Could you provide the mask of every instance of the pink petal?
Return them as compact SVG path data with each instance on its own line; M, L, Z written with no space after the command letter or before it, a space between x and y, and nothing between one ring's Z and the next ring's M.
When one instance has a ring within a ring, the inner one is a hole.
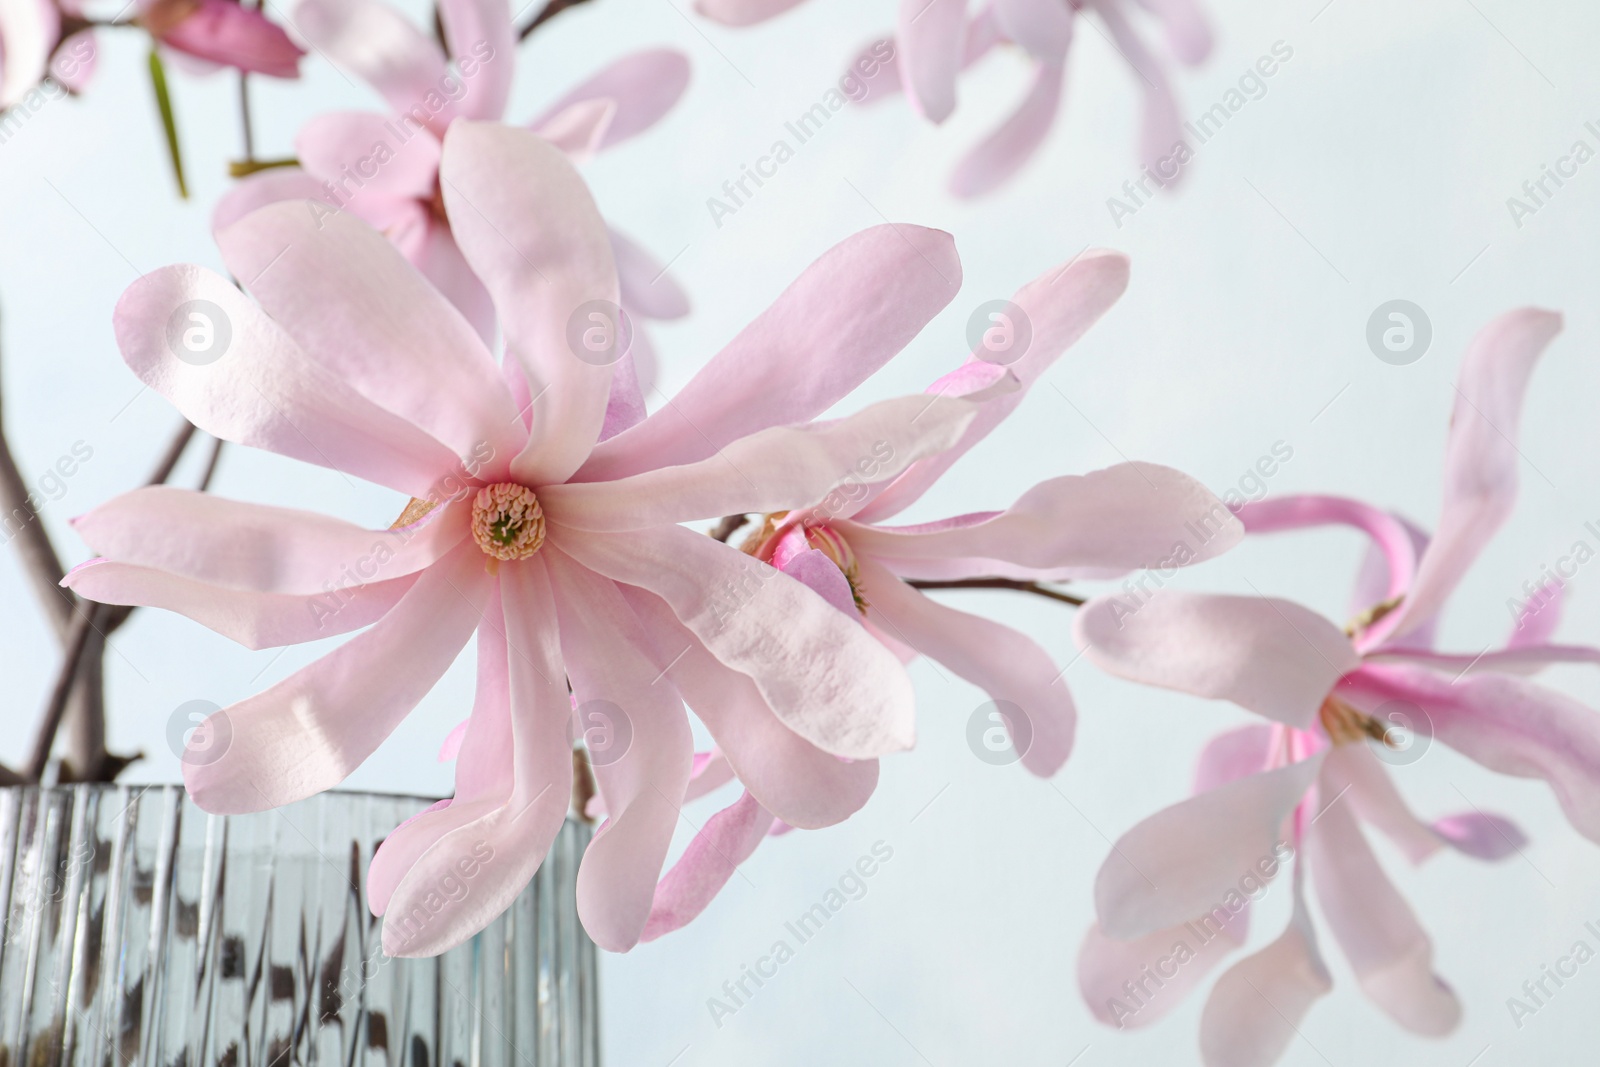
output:
M49 67L50 75L71 93L81 93L87 90L98 65L98 51L93 30L83 30L65 38L56 48ZM0 27L0 38L7 38L4 28Z
M668 603L679 620L723 664L750 677L769 706L790 729L823 750L845 758L864 759L911 747L914 735L914 701L910 683L898 661L861 628L807 588L744 553L680 526L663 526L640 535L574 533L552 523L549 539L584 565L616 581L654 592Z
M626 588L624 592L654 640L657 662L710 732L736 776L764 807L790 824L809 829L832 825L850 816L865 803L879 780L877 761L843 761L807 743L783 724L750 676L722 665L677 618L661 598Z
M1184 63L1194 65L1204 61L1210 53L1213 45L1212 32L1197 0L1140 0L1142 6L1161 19L1166 30L1169 48L1175 57Z
M295 27L307 41L342 70L356 75L380 93L395 112L410 120L410 129L420 125L440 133L458 112L457 105L442 93L447 73L446 58L439 46L392 6L379 0L301 0L295 11Z
M1137 824L1119 839L1095 878L1096 912L1107 934L1118 939L1132 940L1203 914L1240 896L1241 877L1253 873L1262 884L1272 879L1283 860L1285 822L1312 785L1324 759L1320 752L1306 760L1239 780L1171 806Z
M816 426L770 428L733 441L707 459L611 480L548 486L540 491L540 500L550 521L576 529L616 532L739 513L787 511L816 504L842 488L891 478L916 460L952 446L975 415L978 406L965 401L913 396L880 402L844 419Z
M1434 822L1432 831L1459 852L1489 862L1503 861L1528 846L1528 838L1512 820L1497 814L1474 811L1449 816Z
M943 232L915 227L885 225L866 230L840 243L811 265L770 307L717 355L668 403L639 426L603 444L577 476L580 481L599 481L704 459L740 437L771 427L804 423L824 413L904 347L958 291L962 274L951 237Z
M605 416L600 436L602 442L642 422L648 416L634 360L634 352L630 350L619 359L615 365Z
M1266 717L1300 729L1310 729L1323 702L1340 678L1361 664L1347 637L1324 618L1292 602L1270 598L1205 595L1163 589L1144 600L1133 594L1097 598L1078 611L1074 627L1076 640L1093 662L1110 673L1142 683L1230 701Z
M378 407L302 351L285 332L224 278L191 265L161 268L135 280L120 299L112 322L126 363L146 385L173 403L195 426L225 440L270 451L365 478L415 497L428 497L439 478L453 470L458 462L449 449L404 419ZM201 355L178 357L188 329L209 331L195 336Z
M842 533L859 552L900 560L934 557L985 557L1037 568L1090 568L1118 572L1151 566L1167 571L1217 556L1240 541L1244 530L1220 500L1194 479L1170 468L1144 463L1127 463L1086 475L1057 477L1029 489L1010 509L984 521L923 533L905 533L851 523L840 524Z
M409 254L423 274L461 313L472 326L485 346L492 346L496 335L495 311L490 294L463 257L448 226L435 222L426 222L422 228L422 239L414 256Z
M602 151L652 128L678 101L688 86L691 70L688 58L680 52L670 49L653 49L632 53L622 57L564 95L531 124L535 131L557 115L582 102L607 100L615 104L615 112L595 148Z
M902 78L893 39L879 38L862 47L852 60L841 80L847 96L857 105L873 104L899 94L902 89Z
M795 555L779 567L784 573L810 588L830 604L848 617L854 619L858 617L858 612L849 580L828 555L816 549L807 549Z
M554 553L547 563L555 593L562 649L575 702L580 709L592 702L606 702L629 726L625 750L618 751L622 739L613 735L611 748L592 755L593 768L609 817L587 847L578 876L577 899L580 918L595 943L611 951L626 951L637 944L650 916L656 888L678 818L678 802L690 780L693 745L688 719L677 692L659 682L661 673L642 649L649 645L640 623L613 583Z
M1253 724L1232 730L1212 738L1203 750L1197 764L1193 794L1202 794L1268 769L1276 747L1280 742L1281 729L1267 724Z
M208 736L229 738L223 753L185 762L184 777L190 796L205 810L222 815L262 811L299 800L339 784L372 753L443 675L475 629L490 591L480 549L468 543L422 574L397 605L372 627L329 654L259 694L215 713L207 722L218 722Z
M479 817L439 835L398 883L384 913L383 950L389 956L432 956L459 944L504 912L532 879L562 827L570 803L571 757L566 731L570 704L564 681L550 586L542 560L536 558L501 567L500 578L507 643L515 651L508 657L510 738L488 738L487 743L511 748L514 786L502 802L486 792ZM462 864L476 859L477 873L462 896L437 898L467 876Z
M1385 601L1401 595L1407 590L1414 579L1415 563L1425 552L1429 539L1425 531L1402 517L1394 516L1407 533L1411 545L1410 562L1389 559L1385 551L1373 543L1369 544L1359 571L1348 608L1349 615L1354 618ZM1431 649L1435 640L1435 620L1431 620L1400 637L1384 637L1380 632L1375 639L1371 626L1359 633L1355 639L1356 648L1364 652L1376 647L1388 649ZM1403 577L1404 585L1397 583Z
M1410 862L1416 864L1438 852L1445 843L1434 830L1415 816L1397 790L1385 767L1365 744L1341 744L1334 747L1327 759L1323 774L1329 796L1342 795L1360 819L1377 829L1394 842Z
M1387 581L1383 590L1356 609L1363 610L1380 601L1402 594L1409 588L1415 572L1416 556L1412 535L1404 520L1357 500L1330 495L1296 494L1244 503L1234 510L1248 534L1261 534L1335 524L1350 526L1367 534L1387 565Z
M1426 711L1434 737L1491 770L1519 777L1542 778L1549 784L1574 828L1592 840L1600 841L1600 736L1595 712L1563 694L1508 675L1469 673L1454 682L1419 667L1371 664L1346 680L1352 694L1369 706L1392 700L1404 700Z
M907 95L918 112L935 123L942 123L953 112L956 102L956 79L962 63L967 0L899 0L896 37L900 50L898 63Z
M497 364L466 319L379 234L343 213L316 218L300 204L279 204L263 209L216 236L225 261L236 277L304 351L379 407L411 422L450 449L460 461L454 477L458 485L473 477L497 481L523 443L522 428Z
M994 701L1015 706L1026 725L1006 723L1012 730L1012 743L1029 772L1048 778L1061 768L1071 751L1076 721L1075 706L1060 669L1043 649L1023 634L987 619L953 610L909 587L869 558L859 558L859 580L870 618L910 647L940 663L960 677L983 689Z
M1549 644L1559 626L1564 611L1565 585L1558 580L1542 583L1529 594L1519 611L1511 633L1506 642L1508 648L1517 649Z
M159 35L163 44L178 51L212 62L250 72L281 78L298 78L299 60L306 53L291 41L287 34L258 11L231 0L197 0L193 12Z
M437 16L449 54L460 74L459 115L470 119L497 120L502 118L509 98L516 64L517 39L513 25L512 5L503 0L438 0Z
M320 179L297 167L271 169L251 175L232 185L218 200L213 211L212 224L213 230L219 232L264 206L285 201L329 201Z
M695 754L690 784L686 789L684 798L685 804L708 794L734 780L735 776L730 761L718 750L714 749L709 752Z
M1435 535L1421 561L1415 583L1385 632L1401 635L1434 617L1474 560L1512 511L1518 488L1521 457L1516 447L1523 399L1536 361L1563 325L1558 313L1529 308L1507 313L1493 320L1475 337L1462 361L1447 447L1443 499Z
M1064 59L1073 36L1073 8L1067 4L1036 0L993 0L992 9L998 28L1002 34L1037 58L1058 63Z
M1013 176L1034 156L1054 122L1062 95L1063 67L1057 63L1047 62L1040 65L1027 94L1009 117L962 159L950 181L950 193L961 198L973 198L993 191Z
M718 812L700 829L682 856L661 880L648 921L640 940L651 941L684 926L701 914L731 878L737 866L750 857L773 825L774 819L747 790L733 805Z
M585 163L598 151L602 140L616 113L616 103L607 99L579 101L528 128L563 152L575 163Z
M667 320L679 319L689 314L690 306L687 295L666 273L667 268L630 238L612 228L609 235L618 272L623 304L631 313L644 318Z
M370 863L366 887L369 907L376 917L385 914L395 889L425 852L445 834L503 805L514 788L513 749L508 654L501 594L497 583L490 594L477 638L477 684L471 716L451 732L457 749L449 755L454 762L455 796L402 823L383 840Z
M441 745L438 757L439 762L455 762L458 758L470 724L470 719L461 721L447 736ZM480 637L486 631L480 627Z
M1121 1029L1145 1027L1165 1017L1199 986L1214 968L1245 943L1247 904L1234 917L1224 908L1217 909L1221 916L1210 915L1127 941L1109 937L1098 924L1092 924L1078 953L1077 978L1081 996L1098 1022Z
M696 0L695 9L701 15L730 26L748 26L776 16L797 5L802 0Z
M415 582L415 575L313 595L266 593L223 588L154 569L97 559L72 570L62 584L85 599L99 603L160 608L177 612L253 650L307 642L349 632L376 622L393 607Z
M511 352L517 357L535 396L530 441L511 466L516 479L535 486L565 481L591 453L602 427L613 367L580 359L568 340L574 321L582 328L587 307L605 307L614 315L620 295L604 224L585 185L563 153L525 130L467 121L452 124L446 138L440 177L453 232L463 255L490 292Z
M439 140L425 130L409 131L387 117L373 112L343 111L320 114L306 123L295 138L295 153L305 171L333 184L339 191L342 204L374 195L420 199L430 198L436 185L441 148ZM325 199L323 190L315 198Z
M1297 1035L1298 1026L1315 1002L1332 990L1332 980L1323 961L1303 895L1301 869L1297 865L1294 881L1294 909L1288 926L1276 941L1234 965L1220 978L1209 997L1201 1019L1200 1046L1205 1067L1273 1067Z
M1475 655L1440 653L1427 650L1394 649L1382 648L1367 655L1367 661L1409 663L1429 667L1455 675L1471 670L1532 675L1555 663L1600 663L1600 649L1584 646L1526 644L1501 650L1494 650Z
M1022 401L1027 389L1113 305L1127 287L1129 262L1125 255L1095 248L1080 254L1066 265L1049 270L1018 291L1011 300L1030 321L1032 337L1026 352L1007 367L1023 385L1023 389L988 401L957 447L915 466L853 517L862 522L883 522L916 501L962 455L989 434ZM980 361L974 355L968 363Z
M127 492L74 521L74 529L94 551L117 562L150 568L223 589L316 597L333 601L339 592L359 585L404 577L434 564L461 542L467 533L466 513L460 508L441 508L413 526L377 532L315 513L228 500L207 493L167 486L151 486Z
M1165 71L1122 15L1120 8L1112 4L1096 4L1096 10L1110 31L1114 45L1133 69L1144 95L1144 112L1140 135L1141 158L1146 168L1162 180L1164 187L1175 185L1184 173L1176 159L1178 146L1187 143L1178 106Z
M1386 877L1348 810L1331 802L1312 825L1305 847L1322 915L1340 945L1364 992L1379 1008L1408 1030L1427 1036L1442 1036L1457 1027L1461 1007L1450 987L1432 972L1433 952L1431 942L1407 904Z

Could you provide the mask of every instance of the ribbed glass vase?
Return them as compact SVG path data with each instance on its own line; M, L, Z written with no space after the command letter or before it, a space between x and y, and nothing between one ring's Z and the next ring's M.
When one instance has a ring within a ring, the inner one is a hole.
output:
M364 902L367 864L384 835L428 804L415 798L331 792L274 812L224 817L204 814L177 787L77 786L0 791L0 1067L594 1067L599 1063L595 949L575 916L575 874L591 829L570 819L535 879L509 911L471 941L435 959L389 959L380 952L380 926Z

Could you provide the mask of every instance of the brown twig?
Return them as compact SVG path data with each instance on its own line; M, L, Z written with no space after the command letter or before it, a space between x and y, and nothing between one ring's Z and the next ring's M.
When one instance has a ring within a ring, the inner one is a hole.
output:
M709 536L718 541L726 543L732 535L749 522L749 516L743 514L727 516L720 520L718 524L709 531Z
M46 767L69 700L79 677L79 668L92 634L96 629L96 616L101 610L101 605L83 606L74 617L68 637L62 666L46 707L27 762L21 772L30 782L38 782Z
M956 580L927 580L913 579L906 581L909 586L922 590L977 589L996 589L1029 593L1074 606L1081 606L1086 603L1086 599L1049 588L1036 581L1027 581L994 577Z
M519 42L524 41L537 29L552 18L566 10L588 1L586 0L547 0L544 6L533 18L528 24L521 28L518 38Z

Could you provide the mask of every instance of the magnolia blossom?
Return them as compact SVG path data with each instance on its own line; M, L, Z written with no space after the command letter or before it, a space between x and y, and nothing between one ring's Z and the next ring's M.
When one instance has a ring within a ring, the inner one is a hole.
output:
M1039 377L1107 311L1127 287L1128 261L1118 253L1095 250L1049 270L1014 294L1007 314L1027 320L1031 342L1003 366L985 349L928 388L932 398L993 394L953 448L919 461L893 480L872 482L873 462L862 466L862 479L840 488L812 508L765 516L744 545L749 553L808 585L907 661L922 654L987 692L1024 768L1044 778L1056 774L1071 751L1077 713L1062 670L1039 643L1010 627L945 606L907 583L908 579L962 580L992 577L1048 581L1114 577L1142 567L1177 567L1210 559L1238 543L1244 528L1220 500L1194 480L1167 467L1131 462L1082 476L1059 477L1034 486L1006 511L974 513L909 527L886 523L919 500L950 466L1004 420ZM645 937L660 936L698 915L767 834L789 828L746 790L732 805L712 817L662 883ZM702 756L689 787L691 800L737 776L716 752Z
M1140 81L1145 99L1141 150L1144 162L1169 186L1182 175L1171 166L1175 148L1184 141L1178 108L1166 71L1128 20L1128 0L991 0L970 14L968 0L900 0L893 41L874 42L858 57L852 69L871 89L863 98L871 101L902 88L919 115L940 124L956 109L958 75L1000 44L1016 44L1035 65L1033 82L1014 112L964 158L951 178L952 193L970 198L993 190L1012 177L1035 154L1056 118L1063 93L1065 64L1080 15L1093 14ZM1210 30L1195 0L1138 0L1163 26L1169 51L1184 64L1203 62L1213 45ZM706 16L736 27L756 23L794 7L800 0L698 0L697 9Z
M578 912L600 946L625 951L643 930L693 762L686 700L760 804L796 826L828 826L857 810L876 784L876 755L908 748L914 736L911 684L893 654L807 586L678 523L733 512L805 508L823 499L887 442L882 480L955 443L978 412L971 400L914 396L883 402L835 423L805 426L894 354L952 297L961 272L948 235L906 226L870 229L826 254L655 416L607 400L623 383L568 342L574 309L617 297L617 276L603 221L567 157L531 132L461 120L446 131L441 166L445 208L463 255L492 295L508 344L506 367L498 366L464 317L377 233L345 214L315 220L305 203L269 205L219 235L224 261L259 306L220 276L190 265L154 271L131 286L115 314L119 345L133 370L207 433L364 477L413 498L393 528L374 532L318 515L161 487L127 493L78 520L75 528L101 557L74 570L65 583L91 600L174 609L254 648L297 643L368 627L341 647L262 693L221 711L200 732L230 740L184 762L190 793L206 810L241 813L284 804L339 784L425 695L476 632L479 691L458 755L455 796L389 834L372 864L367 893L390 955L432 954L459 943L503 910L536 870L570 805L570 702L608 701L631 720L631 746L593 768L609 817L588 848L578 880ZM226 322L231 344L200 363L171 339L197 307ZM473 869L470 894L449 890L465 862Z
M326 212L348 211L386 234L423 273L462 310L486 340L494 336L491 296L465 260L450 230L439 173L442 138L456 118L499 121L505 112L515 70L517 41L507 0L443 0L438 9L447 50L382 0L304 0L296 10L296 25L322 54L368 83L385 98L392 112L346 111L319 116L304 125L295 142L298 167L264 170L241 181L218 202L212 222L219 231L267 203L308 198L327 205ZM558 100L527 126L580 162L650 128L676 103L689 82L689 63L680 53L662 48L626 55ZM610 234L625 309L646 318L671 319L687 314L688 300L650 255L615 230ZM642 336L635 336L625 373L637 370L648 380L652 360Z
M1403 1027L1430 1036L1454 1027L1461 1011L1452 991L1433 974L1431 941L1377 864L1357 821L1388 835L1416 862L1447 846L1482 859L1500 859L1523 846L1522 834L1505 819L1476 811L1428 824L1412 815L1367 742L1388 755L1408 731L1423 745L1436 738L1493 771L1545 780L1580 833L1600 842L1600 744L1594 712L1519 676L1553 662L1600 661L1600 650L1549 643L1560 601L1548 593L1530 601L1507 647L1464 656L1431 649L1431 625L1451 591L1512 508L1518 484L1516 438L1523 397L1535 361L1560 328L1560 316L1532 309L1502 315L1479 334L1464 358L1448 443L1442 512L1433 540L1387 513L1338 497L1297 497L1248 505L1239 513L1251 534L1331 522L1355 526L1372 536L1380 563L1366 570L1357 596L1362 608L1345 631L1309 609L1281 599L1160 592L1149 598L1109 597L1089 603L1075 620L1077 639L1094 663L1125 678L1232 702L1273 721L1219 737L1203 756L1196 797L1149 818L1124 835L1099 873L1095 891L1099 923L1087 936L1080 962L1080 983L1094 1013L1114 1025L1142 1025L1159 1017L1244 939L1248 901L1295 854L1295 914L1282 938L1226 971L1211 993L1202 1022L1201 1048L1208 1067L1271 1064L1286 1047L1300 1018L1331 986L1303 900L1307 878L1364 991Z
M279 78L297 78L303 50L291 41L286 33L256 8L247 7L236 0L139 0L136 20L157 42L174 52L207 65L222 66Z

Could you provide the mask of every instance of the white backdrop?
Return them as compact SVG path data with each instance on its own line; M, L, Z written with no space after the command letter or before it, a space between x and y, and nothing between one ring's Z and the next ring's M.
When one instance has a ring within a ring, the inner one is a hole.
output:
M672 44L695 62L688 97L658 129L586 168L604 211L672 266L696 303L691 319L654 332L669 393L827 246L886 217L954 232L966 278L957 300L851 404L919 389L962 359L968 313L1092 244L1121 248L1134 259L1129 294L1007 422L907 518L1002 506L1039 479L1134 458L1171 463L1226 491L1279 441L1294 449L1270 489L1350 493L1432 523L1454 370L1468 338L1495 313L1529 302L1565 311L1568 325L1535 377L1524 428L1522 505L1451 603L1444 643L1475 654L1507 629L1506 601L1600 519L1596 359L1600 163L1589 163L1519 229L1505 201L1571 147L1600 112L1600 15L1587 4L1498 0L1213 0L1219 47L1203 68L1177 76L1186 115L1199 115L1278 41L1294 56L1188 167L1187 186L1114 225L1105 201L1136 173L1137 81L1101 35L1078 33L1063 118L1022 180L972 205L945 196L943 177L1023 90L1028 67L1016 53L994 55L962 81L962 107L942 130L922 125L899 102L838 115L720 229L705 203L835 82L849 55L894 17L890 0L815 0L758 30L730 31L687 16L685 0L596 0L549 23L526 48L510 115L528 117L590 71L633 48ZM605 1032L610 1064L1194 1064L1200 996L1152 1030L1120 1035L1094 1024L1075 991L1075 950L1092 916L1090 884L1111 838L1186 792L1198 745L1245 713L1108 679L1082 661L1067 671L1083 715L1075 757L1052 783L974 759L964 728L982 693L923 663L913 668L921 700L918 750L887 762L876 799L847 825L767 843L702 919L681 933L604 962ZM121 365L109 325L114 299L139 272L180 260L220 267L206 222L238 144L232 78L174 78L195 199L173 197L138 41L104 36L100 75L85 100L49 103L0 147L0 272L8 426L25 474L37 478L81 441L93 452L44 515L72 564L86 556L65 520L141 480L178 417ZM1397 778L1428 817L1476 806L1512 814L1535 838L1525 856L1491 868L1448 854L1415 871L1381 841L1375 847L1437 942L1437 969L1457 988L1468 1014L1455 1035L1436 1043L1408 1037L1363 998L1328 938L1337 989L1312 1012L1284 1063L1477 1065L1587 1062L1600 1036L1600 962L1587 967L1519 1030L1505 1002L1600 920L1600 851L1570 830L1542 784L1496 778L1437 746ZM311 660L317 649L251 653L178 618L140 612L109 654L113 747L145 751L130 779L171 782L180 768L164 737L171 711L193 698L228 704ZM1331 532L1257 541L1180 579L1189 588L1288 595L1341 618L1359 547L1354 534ZM10 545L0 554L0 667L11 688L0 759L18 759L50 681L55 654ZM388 524L404 502L322 471L235 450L225 456L216 491ZM433 754L471 702L471 652L349 785L444 793L451 777ZM706 1006L880 840L894 853L853 900L733 1017L715 1025ZM258 152L285 155L302 120L330 107L377 107L377 98L311 56L303 85L257 84ZM1395 297L1417 302L1431 318L1435 340L1422 361L1399 368L1374 359L1363 337L1370 312ZM948 594L1035 634L1065 665L1073 658L1068 609L997 594ZM1574 583L1563 638L1600 642L1600 567ZM1261 905L1251 944L1274 938L1288 912L1281 885ZM1552 673L1554 683L1600 707L1600 679L1575 667ZM688 808L683 841L728 795Z

